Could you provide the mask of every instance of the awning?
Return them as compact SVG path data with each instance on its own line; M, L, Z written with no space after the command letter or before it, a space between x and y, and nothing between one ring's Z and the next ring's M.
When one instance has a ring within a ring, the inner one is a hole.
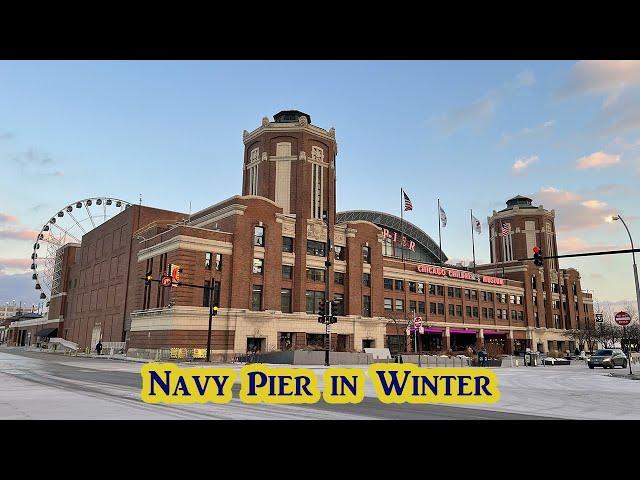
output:
M43 329L37 332L36 332L35 336L38 337L46 337L55 336L52 334L57 333L58 328L46 328L48 329Z

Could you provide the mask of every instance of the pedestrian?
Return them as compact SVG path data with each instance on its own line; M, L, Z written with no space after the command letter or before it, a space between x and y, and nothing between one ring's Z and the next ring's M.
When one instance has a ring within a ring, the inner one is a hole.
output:
M100 339L96 345L96 350L99 356L100 355L101 355L102 348L102 344Z

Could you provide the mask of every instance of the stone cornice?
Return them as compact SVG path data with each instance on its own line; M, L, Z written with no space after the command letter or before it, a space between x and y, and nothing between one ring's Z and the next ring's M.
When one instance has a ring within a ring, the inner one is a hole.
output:
M216 222L225 218L236 215L244 215L244 211L249 207L239 204L230 204L218 210L216 210L204 216L199 218L191 223L189 226L198 227L212 223Z
M165 241L153 246L143 249L138 252L138 262L148 259L161 254L166 253L180 249L186 250L208 252L214 251L215 253L228 254L232 254L233 246L231 242L226 242L218 240L206 239L184 235L178 235Z
M263 125L250 132L243 133L243 143L246 145L250 143L264 133L291 133L304 132L316 135L336 145L336 154L337 152L337 143L335 137L335 129L331 129L328 131L316 126L310 124L263 122Z

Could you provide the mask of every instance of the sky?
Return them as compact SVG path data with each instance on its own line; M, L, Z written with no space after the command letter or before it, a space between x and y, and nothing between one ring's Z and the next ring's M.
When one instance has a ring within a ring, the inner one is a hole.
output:
M482 234L475 236L477 263L489 262L487 216L505 207L505 200L517 194L530 196L536 205L555 210L559 254L630 248L628 234L621 223L606 221L612 214L621 214L640 244L639 182L640 178L640 61L4 61L0 61L0 290L0 305L15 300L30 304L39 302L29 269L34 240L44 223L66 205L88 197L110 196L155 207L186 212L194 212L241 192L244 129L251 131L280 110L297 109L309 114L314 125L336 129L338 156L336 161L338 210L369 209L400 215L400 188L410 196L414 209L405 216L438 241L437 200L443 207L449 220L442 232L442 248L454 263L472 259L470 209L482 222ZM634 280L630 254L561 260L561 266L580 270L583 290L592 290L599 301L635 303Z

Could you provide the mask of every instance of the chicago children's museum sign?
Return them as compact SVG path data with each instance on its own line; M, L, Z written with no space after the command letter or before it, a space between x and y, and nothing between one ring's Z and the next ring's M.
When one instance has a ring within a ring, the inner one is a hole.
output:
M417 265L417 272L426 273L431 275L446 276L459 279L473 281L479 281L483 283L499 285L504 285L505 281L504 279L491 276L483 275L465 271L430 265Z

